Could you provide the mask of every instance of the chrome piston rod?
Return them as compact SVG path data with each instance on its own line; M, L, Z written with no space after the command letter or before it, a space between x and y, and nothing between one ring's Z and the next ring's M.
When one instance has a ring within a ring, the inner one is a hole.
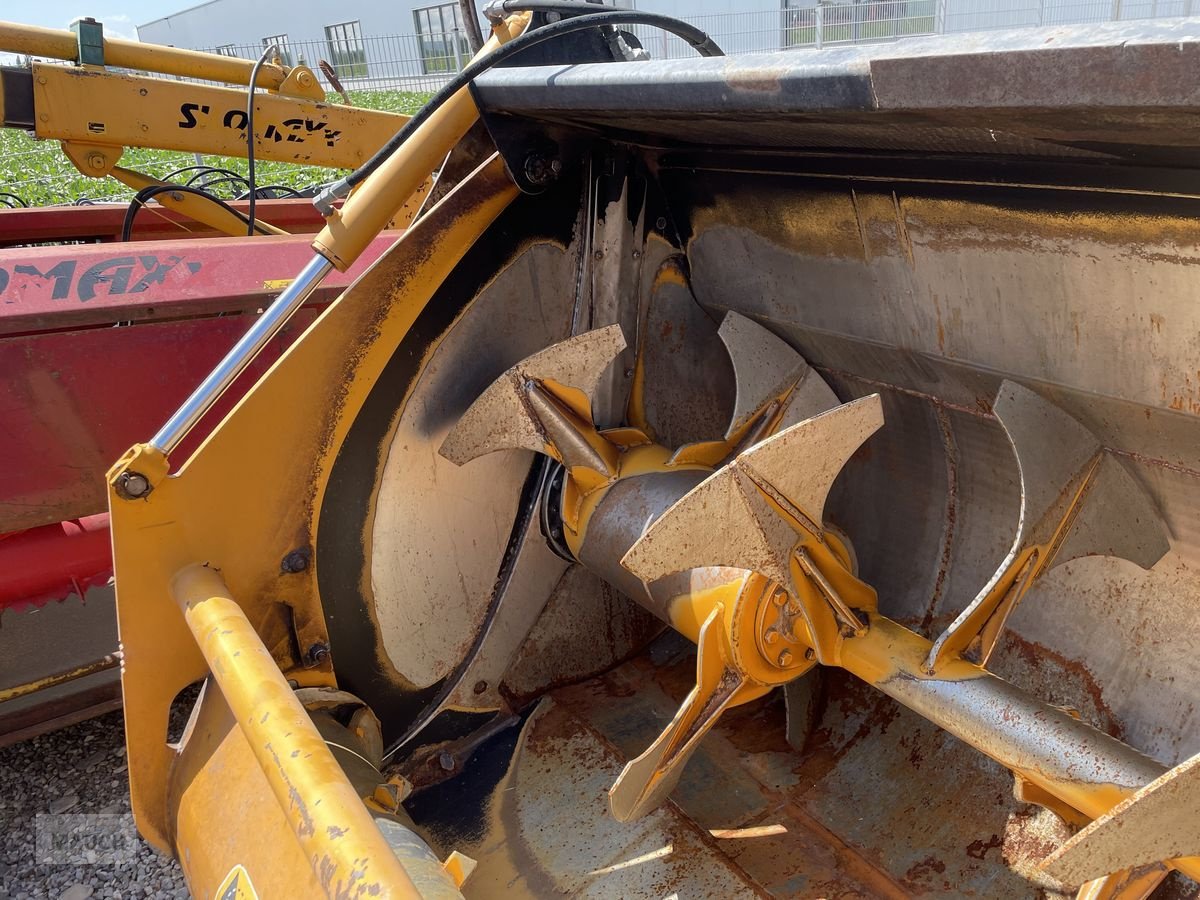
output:
M261 350L303 305L332 269L332 263L321 255L315 255L295 279L261 315L189 397L151 439L149 443L165 455L169 455L216 402Z

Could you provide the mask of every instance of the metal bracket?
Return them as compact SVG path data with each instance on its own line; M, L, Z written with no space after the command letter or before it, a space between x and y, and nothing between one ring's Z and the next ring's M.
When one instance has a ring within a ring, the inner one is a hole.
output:
M571 142L554 140L541 126L524 119L502 114L485 112L477 98L476 105L481 109L480 118L503 160L510 177L523 193L537 195L546 191L560 178L568 165L574 168L578 165L579 155ZM471 88L474 97L474 84Z
M107 479L115 494L123 500L135 500L147 497L161 481L167 477L169 466L166 455L152 445L143 443L135 445L122 456L107 473Z
M77 19L71 23L70 30L75 34L77 43L77 61L79 65L104 66L105 60L103 24L90 17Z

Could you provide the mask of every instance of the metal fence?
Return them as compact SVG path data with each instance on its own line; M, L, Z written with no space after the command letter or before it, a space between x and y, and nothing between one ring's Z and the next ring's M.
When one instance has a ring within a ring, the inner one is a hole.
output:
M782 0L781 7L684 18L705 31L730 55L886 41L945 33L1166 17L1200 14L1200 0L875 0L820 2L809 0ZM327 61L346 90L386 89L425 92L435 90L471 58L465 35L457 30L443 33L376 36L288 42L281 47L281 55L288 64L304 63L316 69L320 60ZM681 38L644 25L630 28L653 58L682 58L695 53ZM264 50L262 42L195 48L254 59Z
M416 92L432 92L441 87L471 59L471 50L464 34L456 31L422 35L411 34L356 37L351 40L342 39L287 41L280 46L280 58L288 65L305 64L316 71L323 60L334 72L339 83L347 90L400 90ZM220 54L250 59L257 59L264 50L263 42L195 48ZM329 79L321 72L321 78L330 90L334 88Z
M824 2L781 0L776 8L687 18L711 35L728 54L815 49L839 45L879 42L933 34L1178 16L1200 15L1200 0L876 0ZM319 66L324 60L344 90L360 92L352 102L410 112L426 94L439 88L470 59L470 50L461 30L421 34L362 36L355 31L328 35L326 40L290 41L280 35L280 55L286 64L308 64L331 92L335 87ZM55 144L0 130L0 205L14 202L3 195L13 193L33 204L128 198L132 193L112 179L86 179L73 168ZM159 177L198 161L189 154L150 150L131 150L122 158L125 164ZM653 28L634 26L632 30L652 58L683 58L696 52L681 39ZM281 164L270 164L269 181L311 184L323 174L320 170L292 171ZM263 52L263 41L194 48L254 60ZM243 162L211 158L203 162L242 171Z
M688 21L708 33L728 55L794 49L817 49L830 45L876 42L910 36L934 34L938 32L940 4L946 0L866 0L856 3L824 3L813 6L687 17ZM653 28L634 26L632 30L653 58L682 58L696 52L682 39Z

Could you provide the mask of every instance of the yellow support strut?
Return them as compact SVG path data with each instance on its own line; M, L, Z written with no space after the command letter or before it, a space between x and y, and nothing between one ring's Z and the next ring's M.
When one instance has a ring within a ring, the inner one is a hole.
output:
M419 898L419 893L254 629L216 570L193 564L177 573L170 588L221 690L319 882L332 894L334 885L350 895L378 898Z

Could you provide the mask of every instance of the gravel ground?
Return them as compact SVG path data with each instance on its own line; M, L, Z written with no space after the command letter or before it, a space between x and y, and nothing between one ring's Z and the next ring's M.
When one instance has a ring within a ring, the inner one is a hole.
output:
M50 899L83 900L87 898L189 897L177 862L156 852L135 833L130 810L122 714L117 712L10 747L0 750L0 834L4 838L0 856L0 900Z

